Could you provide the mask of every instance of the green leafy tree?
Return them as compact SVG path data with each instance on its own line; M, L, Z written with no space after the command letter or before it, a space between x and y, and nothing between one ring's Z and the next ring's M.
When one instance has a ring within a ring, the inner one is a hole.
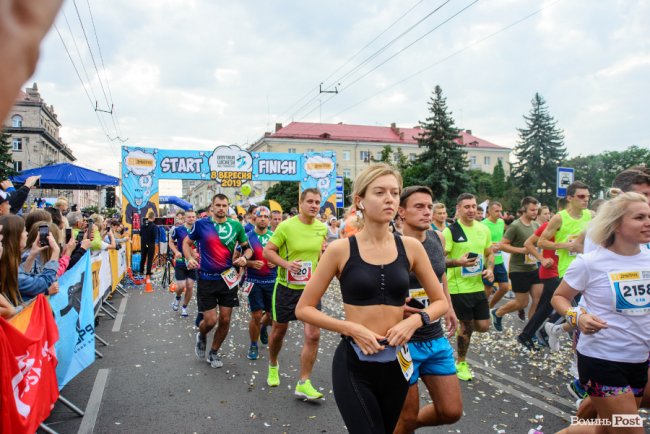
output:
M395 165L398 170L402 173L408 168L409 164L408 159L404 153L403 153L402 149L398 147L396 152L395 153Z
M287 212L293 207L297 207L299 198L299 182L291 182L283 181L271 186L266 192L265 199L268 200L275 200L281 205L283 210Z
M454 121L448 108L440 86L436 86L429 102L429 109L430 115L424 122L420 121L422 132L417 138L419 147L426 149L418 157L414 163L405 170L405 178L409 181L404 185L417 184L429 186L433 191L435 199L449 204L461 193L467 190L470 179L467 169L468 165L467 154L463 146L458 141L460 137L459 131L454 125Z
M4 132L0 134L0 180L4 180L8 178L17 174L14 168L14 164L12 156L12 147L10 141L10 135Z
M494 168L491 179L491 193L494 198L502 199L504 197L507 186L505 171L501 160L497 160L497 164Z
M477 203L480 203L487 199L495 198L492 190L493 180L492 175L481 170L470 169L468 172L470 179L468 186L468 190L477 196Z
M566 159L568 154L564 145L563 131L558 127L557 123L551 115L545 101L537 92L532 100L532 107L528 115L523 115L527 127L518 129L520 139L514 150L516 161L512 166L512 177L515 184L524 195L540 196L539 199L546 203L553 197L553 193L549 194L538 195L536 190L542 187L542 183L551 188L556 185L556 169Z
M393 160L392 156L394 152L393 147L389 145L385 145L381 152L381 156L379 160L379 162L383 162L388 164L392 166L393 164Z
M353 182L350 178L344 177L344 205L345 207L349 207L352 203L352 196Z

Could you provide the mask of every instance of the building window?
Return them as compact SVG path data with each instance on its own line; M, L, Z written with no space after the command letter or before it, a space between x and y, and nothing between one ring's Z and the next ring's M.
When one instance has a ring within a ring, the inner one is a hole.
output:
M296 148L289 148L288 151L290 153L296 153Z
M470 156L469 159L470 165L472 166L476 166L476 156Z
M343 176L347 178L351 178L351 173L350 169L347 169L347 168L343 170Z
M365 162L369 162L370 160L370 155L369 151L360 151L360 159Z
M343 160L345 161L349 161L350 159L350 151L343 151Z
M484 156L484 164L485 166L489 166L491 164L491 160L490 156Z
M314 152L314 149L312 148L308 148L307 150L307 154L308 153Z
M22 144L23 146L22 138L13 138L12 141L12 147L13 151L22 151Z
M377 161L381 161L382 157L382 153L383 152L380 151L376 152L375 159Z
M22 128L23 119L22 116L18 115L15 115L11 117L12 122L12 127L15 128Z
M13 162L14 166L14 170L19 172L23 170L22 167L22 162L20 161L15 161Z
M409 156L409 161L414 162L416 159L416 154L414 153L410 153Z

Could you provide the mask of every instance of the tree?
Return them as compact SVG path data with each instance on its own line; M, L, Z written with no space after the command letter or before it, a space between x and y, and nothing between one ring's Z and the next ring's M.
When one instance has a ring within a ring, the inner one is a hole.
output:
M344 177L344 205L345 207L349 207L352 203L352 198L353 182L350 178Z
M395 155L395 164L397 169L402 173L408 168L409 164L408 160L406 156L403 152L401 148L398 147L396 152Z
M405 178L409 181L404 185L415 184L426 185L432 189L435 199L449 204L460 194L466 191L470 178L467 172L468 163L467 154L462 144L459 143L460 134L454 123L451 113L447 108L446 101L442 94L442 89L437 85L429 102L429 108L430 116L423 122L419 121L422 131L417 138L418 146L425 149L411 166L406 169Z
M379 160L379 162L383 162L388 164L392 166L393 164L393 160L392 156L394 152L391 146L389 145L385 145L381 152L381 156Z
M532 100L532 107L528 116L523 115L527 127L518 129L520 140L513 150L517 161L512 166L512 177L515 184L524 195L537 196L536 190L542 187L542 183L551 188L556 184L556 169L568 155L563 139L563 131L557 127L557 123L550 114L545 101L537 92ZM553 197L552 193L540 195L539 199L546 203Z
M496 165L493 170L492 178L491 183L491 193L494 198L503 199L507 185L506 184L506 178L504 168L501 160L498 160Z
M4 132L0 134L0 180L4 180L8 178L17 174L14 168L14 164L12 156L12 150L10 140L10 135Z
M291 182L283 181L271 186L266 192L265 199L277 201L285 212L287 212L293 207L297 207L299 198L299 182Z
M481 170L472 169L468 171L470 179L467 189L477 196L477 203L480 203L487 199L491 199L496 198L492 190L493 180L492 175Z

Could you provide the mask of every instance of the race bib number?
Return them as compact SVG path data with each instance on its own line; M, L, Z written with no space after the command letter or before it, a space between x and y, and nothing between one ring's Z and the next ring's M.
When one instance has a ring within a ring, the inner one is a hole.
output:
M241 289L242 293L247 296L249 295L252 289L254 284L251 282L246 281L242 283Z
M424 289L422 288L418 288L414 289L409 289L409 296L412 298L417 300L422 303L425 307L425 308L429 306L429 299Z
M575 242L575 240L580 236L578 235L569 235L567 239L568 242L571 243ZM568 255L571 256L577 256L578 253L576 252L568 252Z
M502 252L501 250L497 250L492 254L496 257L502 257ZM498 243L493 243L492 246L494 246Z
M413 365L412 358L410 353L408 343L401 346L397 355L401 370L408 383L414 371Z
M312 272L312 261L304 261L301 263L301 267L299 271L295 273L290 271L288 273L288 284L299 285L305 286L311 278Z
M536 257L533 255L529 253L530 254L526 254L524 258L524 263L527 265L536 265L538 261Z
M479 254L475 265L470 267L464 267L466 266L461 267L461 277L465 278L469 277L473 277L481 274L483 270L483 255Z
M634 271L612 272L608 273L613 297L614 310L618 313L629 315L646 315L650 313L650 270Z
M240 276L237 271L234 267L232 267L221 273L222 278L228 287L229 289L233 289L238 283L240 279Z

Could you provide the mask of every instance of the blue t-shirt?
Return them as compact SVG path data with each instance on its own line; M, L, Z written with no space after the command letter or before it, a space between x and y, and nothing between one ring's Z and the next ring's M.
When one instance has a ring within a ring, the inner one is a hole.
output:
M249 243L253 253L251 260L260 260L264 262L263 267L258 270L248 267L246 280L258 284L270 284L274 283L277 275L277 267L269 268L268 266L268 262L263 256L263 250L269 240L273 234L273 232L269 230L263 235L258 235L255 230L247 232Z
M183 243L184 239L188 236L188 229L183 225L174 227L170 230L170 238L176 245L177 250L183 254ZM176 262L185 262L184 256L181 258L176 260Z
M197 246L200 257L199 278L207 280L222 280L221 273L232 267L232 257L237 243L242 244L247 244L248 240L244 231L243 227L239 222L232 219L228 219L222 223L218 223L210 217L206 217L196 221L194 225L187 235L190 239L197 242Z

